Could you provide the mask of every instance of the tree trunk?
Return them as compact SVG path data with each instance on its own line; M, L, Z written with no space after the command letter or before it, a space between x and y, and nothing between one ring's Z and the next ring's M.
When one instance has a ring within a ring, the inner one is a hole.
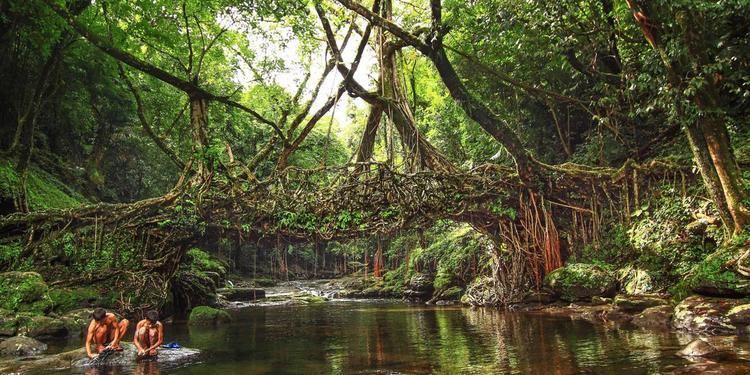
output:
M208 129L208 100L199 96L190 98L190 120L192 139L192 149L196 164L196 182L203 184L209 181L212 171L212 161L208 151L209 140L207 131Z
M377 131L382 117L383 111L381 107L376 105L371 105L365 128L363 133L357 153L356 162L359 163L365 163L370 162L374 151L374 147Z
M742 185L742 176L734 155L719 98L718 83L715 76L707 75L703 89L688 99L699 109L702 115L684 126L694 158L706 186L727 230L735 234L739 234L750 221L750 211L744 201L749 197ZM704 23L699 9L691 12L689 18L685 11L675 13L670 9L661 9L652 4L645 2L638 4L633 0L627 0L628 5L641 29L644 36L659 53L667 69L669 82L677 89L687 86L686 80L702 71L702 67L711 63L710 49L700 29ZM658 17L674 19L680 28L676 32L680 33L688 53L671 59L664 48L663 26L669 24ZM686 111L677 103L678 113L684 117Z
M408 157L407 161L413 170L424 169L448 173L455 172L456 168L423 137L416 126L416 122L403 88L403 84L399 75L396 60L397 49L385 32L381 29L378 37L380 69L381 94L389 103L385 108L385 113L392 121L399 134ZM392 20L392 0L384 0L382 8L382 16L387 20Z
M100 110L96 106L93 92L90 105L97 125L94 142L90 153L88 157L88 173L91 193L98 195L100 189L104 183L104 178L101 172L102 164L107 146L109 145L113 129L112 126L107 119L105 119Z

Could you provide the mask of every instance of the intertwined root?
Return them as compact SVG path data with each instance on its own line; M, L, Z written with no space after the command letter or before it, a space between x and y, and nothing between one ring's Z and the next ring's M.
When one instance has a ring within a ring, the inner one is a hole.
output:
M738 273L746 277L750 277L750 267L745 266L743 265L743 261L750 256L750 249L747 249L736 261L735 265Z

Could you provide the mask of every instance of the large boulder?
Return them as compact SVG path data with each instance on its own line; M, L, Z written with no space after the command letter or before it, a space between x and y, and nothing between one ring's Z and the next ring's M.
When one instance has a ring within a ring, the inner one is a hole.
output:
M17 322L18 322L18 333L22 335L39 338L65 337L68 333L65 323L60 319L44 316L23 314L19 314Z
M562 299L566 301L576 301L589 300L595 296L599 296L610 297L614 296L617 290L617 280L612 273L596 265L578 263L580 264L571 264L560 268L552 272L545 277L545 285L555 292Z
M671 321L673 316L674 310L670 305L663 305L661 306L656 306L647 308L632 318L631 323L638 327L649 329L667 330L671 325Z
M75 336L81 336L85 334L86 330L92 319L92 309L77 309L75 310L69 311L60 318L62 320L70 335ZM117 316L119 320L121 317Z
M695 295L687 298L680 302L674 309L674 315L673 324L675 328L693 332L718 335L727 334L735 334L737 330L736 326L732 323L729 317L729 312L734 308L748 302L741 300L707 297Z
M10 272L0 273L0 308L12 311L25 312L43 313L49 310L51 306L51 302L47 295L48 287L41 275L35 272L21 272L14 271Z
M465 292L461 298L461 303L474 306L494 306L499 304L500 300L495 281L490 276L479 276L469 284Z
M654 290L654 283L649 273L644 270L635 268L631 266L628 266L617 271L617 275L621 288L622 293L630 295L640 295L650 293Z
M404 292L404 297L415 300L429 300L434 290L433 279L430 275L418 273L411 277Z
M189 325L212 325L230 322L232 320L230 315L225 311L206 306L198 306L193 308L189 316Z
M16 334L17 328L17 323L15 314L11 311L3 309L0 309L0 336L12 336Z
M31 337L20 336L16 336L3 340L0 344L0 356L11 356L16 357L38 355L47 350L47 345Z
M706 258L694 268L688 277L679 284L680 289L688 289L697 294L714 297L724 297L735 298L750 297L750 280L736 273L725 265L736 261L747 249L744 245L730 245L720 248Z
M251 288L223 288L216 291L226 299L226 300L231 301L247 301L265 298L265 292L263 289Z
M48 294L51 300L53 311L60 313L64 313L73 310L87 308L93 310L94 307L110 307L115 305L115 302L118 297L116 292L110 291L105 293L92 287L60 288L54 287L50 289Z

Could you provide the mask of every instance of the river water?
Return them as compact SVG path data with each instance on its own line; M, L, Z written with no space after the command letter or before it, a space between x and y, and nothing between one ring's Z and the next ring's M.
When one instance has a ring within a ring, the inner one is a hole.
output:
M638 329L614 328L581 320L528 313L503 312L493 309L473 309L455 306L439 307L405 303L398 301L335 301L301 306L253 306L231 311L234 318L233 323L218 327L192 327L182 324L166 324L166 339L204 351L200 362L173 368L156 366L152 363L105 370L67 370L61 373L114 374L183 374L206 375L233 374L471 374L651 374L666 373L685 368L690 362L676 356L675 352L695 337L671 332L652 332ZM80 340L66 342L65 348L80 344Z

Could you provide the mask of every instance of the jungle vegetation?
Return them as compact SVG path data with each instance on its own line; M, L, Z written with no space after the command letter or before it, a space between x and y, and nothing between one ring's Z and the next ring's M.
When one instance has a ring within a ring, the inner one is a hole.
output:
M109 0L0 0L0 185L0 270L36 270L52 285L73 289L112 279L109 290L131 290L132 296L111 296L109 303L125 312L163 305L186 294L200 294L213 273L237 272L281 278L335 276L357 271L399 290L413 273L434 273L436 287L452 294L481 275L503 286L502 302L514 301L566 262L587 262L615 268L627 265L650 268L665 289L692 274L737 281L747 276L745 243L750 216L750 4L742 0L583 0L574 2L487 0Z

